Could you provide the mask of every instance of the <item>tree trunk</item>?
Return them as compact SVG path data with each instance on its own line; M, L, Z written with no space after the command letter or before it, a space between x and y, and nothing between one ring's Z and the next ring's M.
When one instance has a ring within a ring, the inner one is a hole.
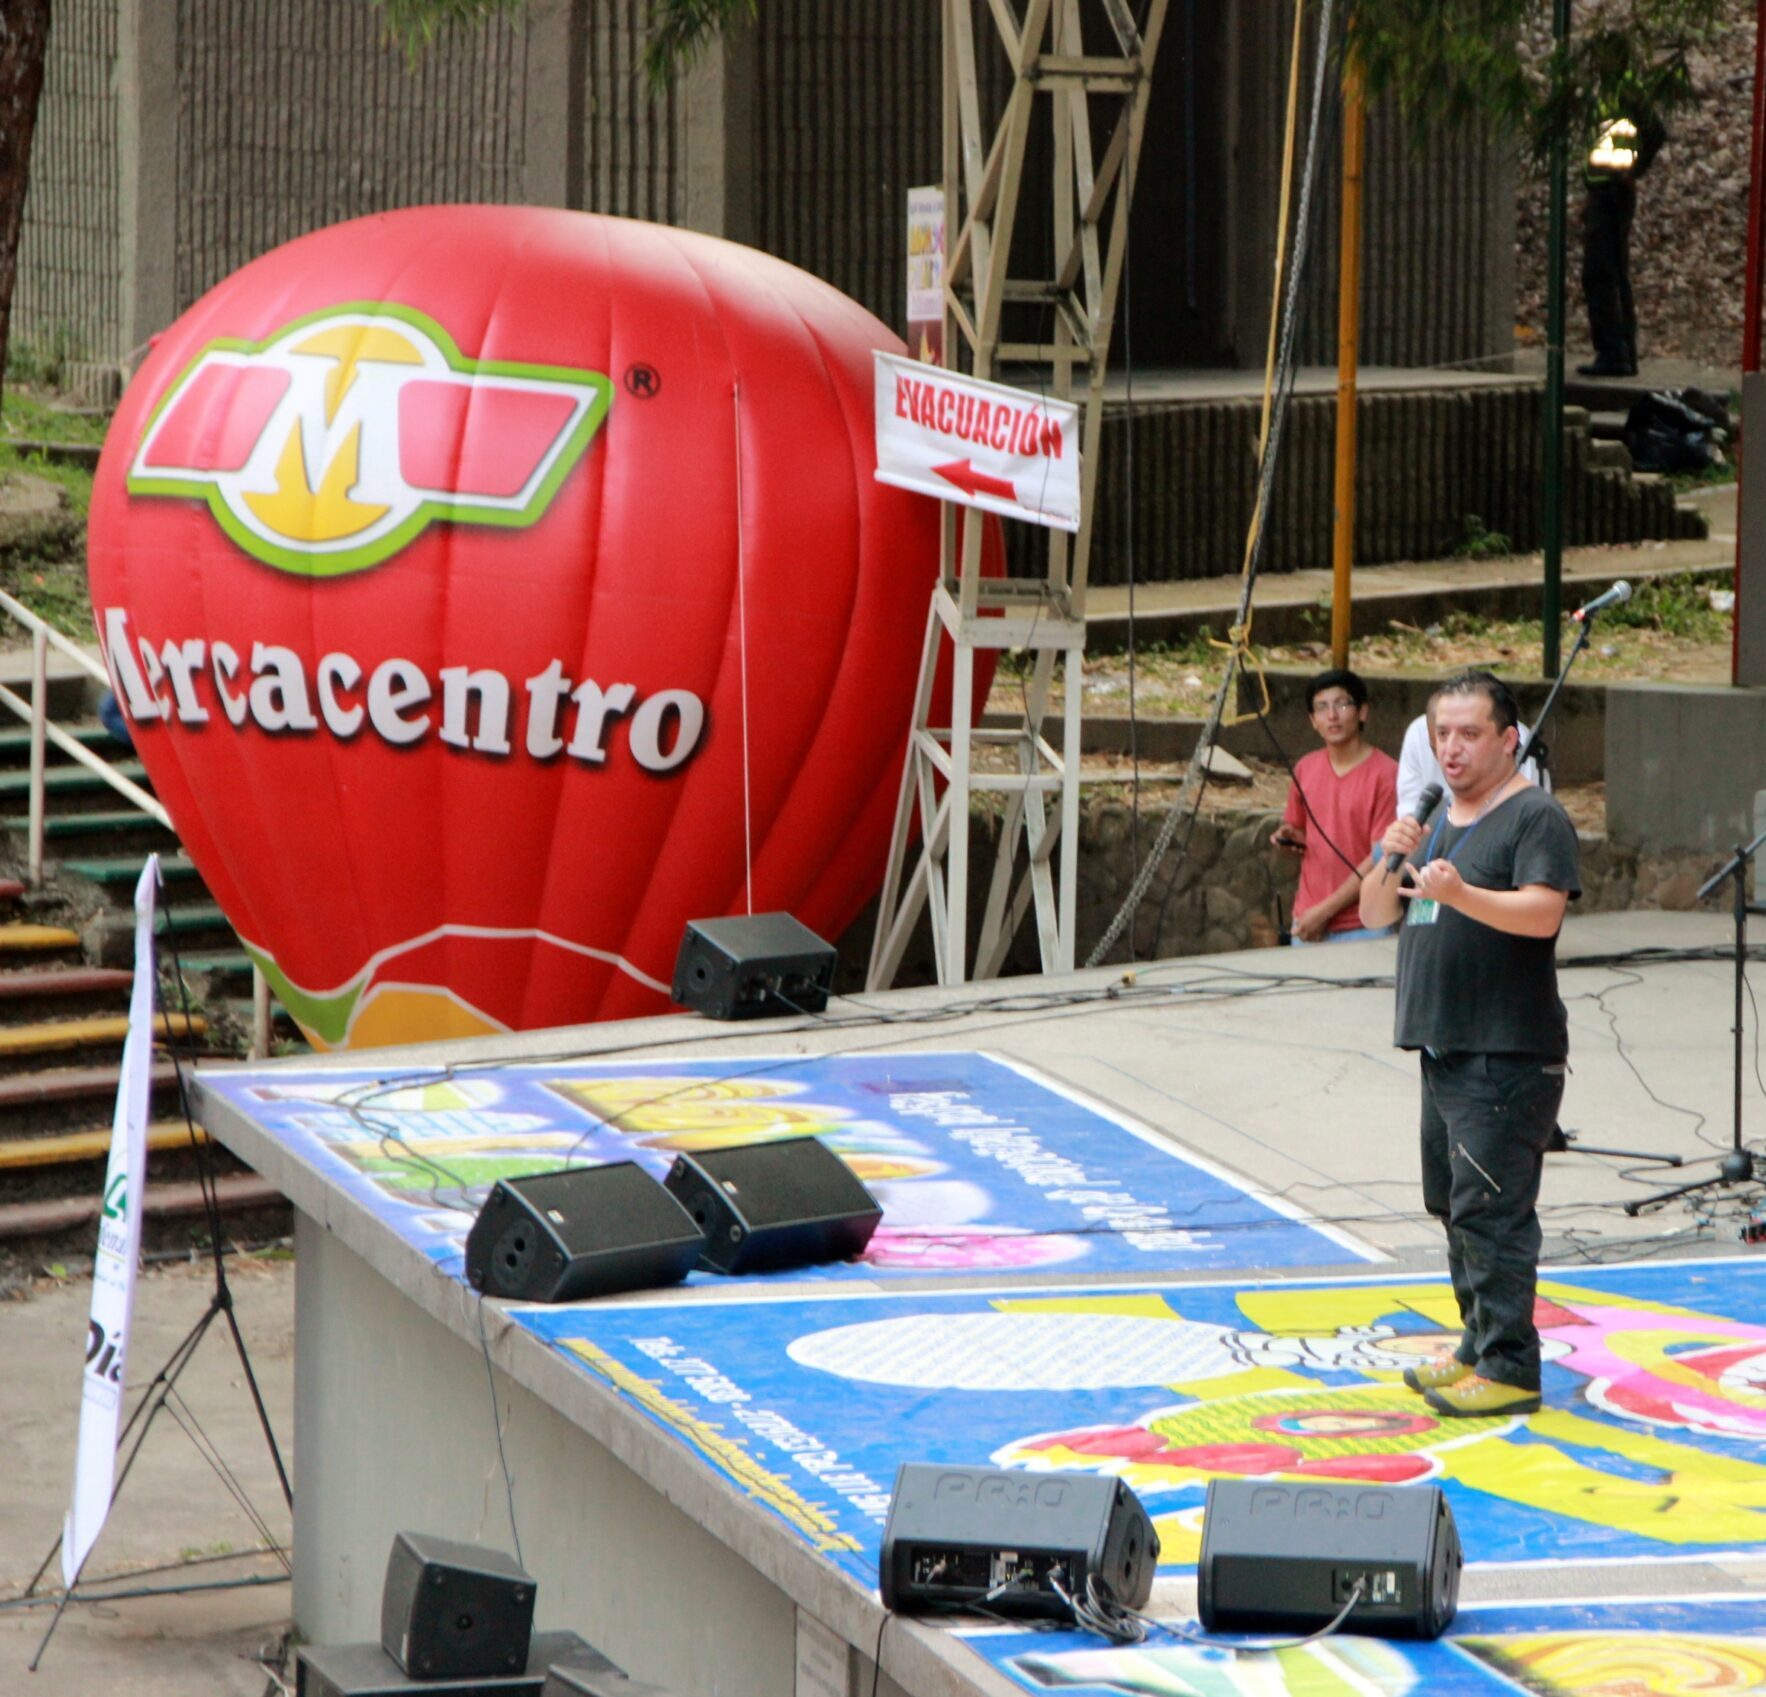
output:
M0 394L3 390L18 253L29 177L29 162L43 84L51 0L0 0Z

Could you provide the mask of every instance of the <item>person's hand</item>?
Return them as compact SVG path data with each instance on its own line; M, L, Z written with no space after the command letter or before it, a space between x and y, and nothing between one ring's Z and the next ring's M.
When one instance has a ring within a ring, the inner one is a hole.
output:
M1303 854L1305 847L1305 839L1303 834L1297 832L1285 822L1278 826L1269 839L1271 845L1291 854Z
M1454 908L1466 887L1461 873L1447 859L1437 859L1415 870L1415 885L1400 892L1406 896L1432 900L1443 906Z
M1400 816L1390 825L1381 840L1384 867L1389 868L1399 856L1410 857L1424 841L1424 828L1415 818Z
M1293 926L1293 935L1300 941L1306 943L1322 942L1328 933L1333 915L1327 912L1321 903L1296 916Z

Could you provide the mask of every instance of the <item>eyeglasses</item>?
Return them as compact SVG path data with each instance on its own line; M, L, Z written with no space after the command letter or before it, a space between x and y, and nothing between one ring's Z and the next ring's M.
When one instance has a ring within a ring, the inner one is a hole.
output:
M1349 698L1340 697L1316 699L1310 710L1314 716L1331 716L1358 711L1358 704Z

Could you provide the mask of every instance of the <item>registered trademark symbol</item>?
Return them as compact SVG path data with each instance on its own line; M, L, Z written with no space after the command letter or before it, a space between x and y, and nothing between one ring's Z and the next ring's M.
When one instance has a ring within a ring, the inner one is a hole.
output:
M661 386L660 374L652 366L640 362L629 366L624 373L624 387L629 394L638 399L652 399L659 393Z

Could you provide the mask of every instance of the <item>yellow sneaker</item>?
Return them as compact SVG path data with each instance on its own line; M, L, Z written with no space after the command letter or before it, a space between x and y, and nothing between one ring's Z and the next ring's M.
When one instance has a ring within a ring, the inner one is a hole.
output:
M1475 1373L1469 1373L1450 1385L1424 1392L1427 1405L1440 1414L1451 1417L1496 1417L1533 1413L1541 1407L1541 1393L1489 1379Z
M1402 1375L1404 1384L1413 1391L1421 1393L1458 1383L1473 1373L1473 1369L1450 1352L1445 1351L1404 1370Z

